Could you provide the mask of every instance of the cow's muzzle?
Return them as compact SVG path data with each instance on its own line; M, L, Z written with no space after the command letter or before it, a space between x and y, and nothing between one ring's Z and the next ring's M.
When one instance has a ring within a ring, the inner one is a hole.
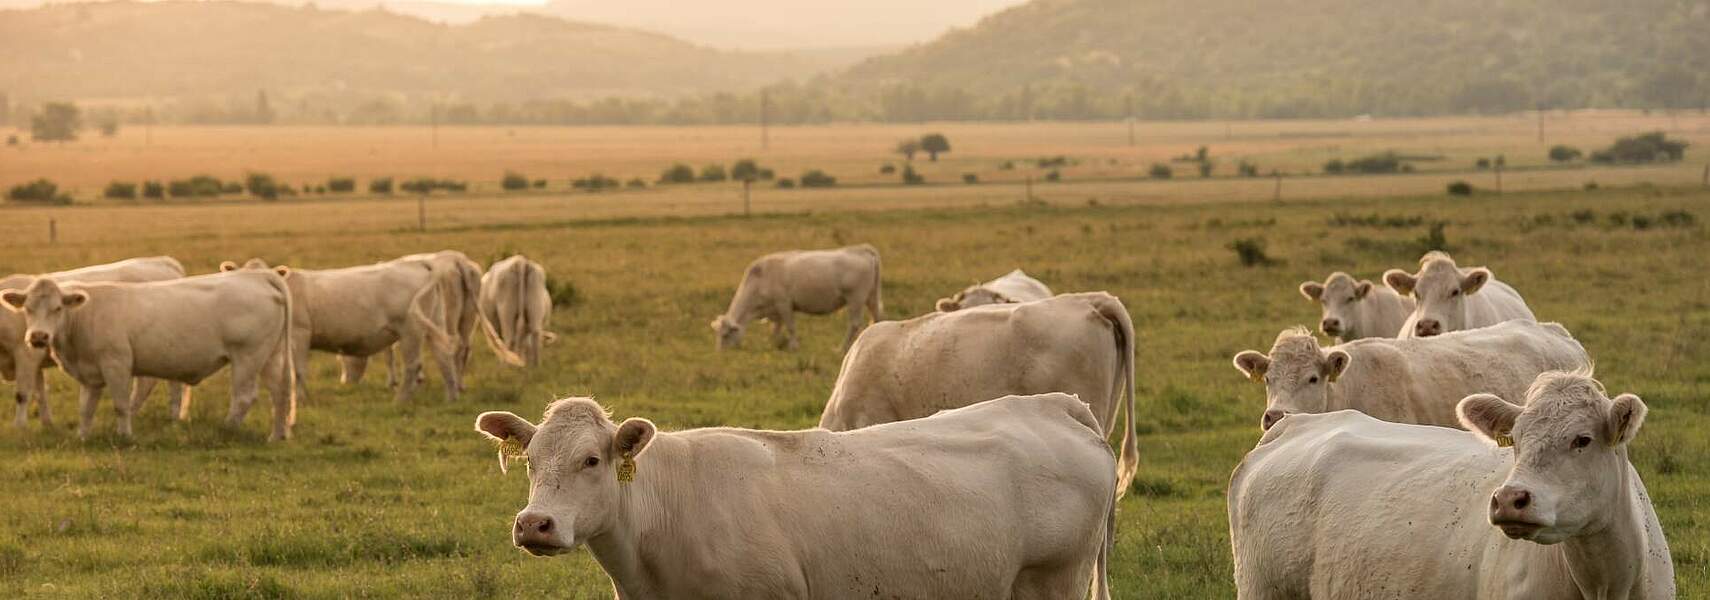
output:
M526 511L517 516L513 525L513 544L534 556L554 556L569 551L570 547L562 542L557 524L553 518L542 513Z
M38 349L44 349L48 347L52 338L47 332L39 331L30 331L27 336L28 344L32 347Z
M1518 540L1531 538L1544 528L1543 524L1534 520L1531 509L1535 503L1529 491L1511 486L1505 486L1492 493L1490 509L1490 523L1502 530L1507 537Z

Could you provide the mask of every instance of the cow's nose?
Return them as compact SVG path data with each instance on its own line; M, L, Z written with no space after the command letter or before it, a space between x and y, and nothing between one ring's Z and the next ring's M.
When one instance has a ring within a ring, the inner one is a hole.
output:
M1321 330L1327 334L1334 335L1340 331L1340 323L1339 319L1331 318L1326 318L1321 321Z
M1441 323L1436 320L1421 320L1416 324L1415 333L1417 337L1428 337L1437 335L1441 333Z
M522 544L549 539L554 533L555 526L554 521L551 517L544 514L531 512L523 512L517 516L514 525L514 536L518 544Z
M31 331L28 336L28 341L31 346L37 348L43 348L47 347L50 340L49 334L41 331Z
M1504 487L1497 490L1492 497L1492 514L1497 517L1508 516L1517 516L1523 513L1532 503L1531 495L1527 490L1510 487Z
M1286 415L1283 411L1276 409L1270 409L1263 413L1261 424L1262 430L1267 431Z

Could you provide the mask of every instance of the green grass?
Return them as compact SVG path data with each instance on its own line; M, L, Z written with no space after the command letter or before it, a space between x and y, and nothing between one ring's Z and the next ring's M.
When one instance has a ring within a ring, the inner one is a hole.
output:
M1256 439L1263 394L1228 365L1239 349L1267 348L1279 329L1316 320L1319 312L1295 293L1297 283L1343 269L1373 279L1385 268L1413 265L1430 223L1446 220L1445 241L1464 265L1487 265L1524 294L1541 319L1564 322L1591 351L1611 392L1638 392L1653 409L1632 453L1669 535L1683 597L1710 597L1710 425L1705 390L1710 381L1710 192L1640 188L1605 191L1247 204L1116 207L993 206L978 209L776 215L763 218L630 219L533 227L481 226L427 233L323 228L310 214L293 223L266 223L268 236L220 234L173 239L170 231L140 231L126 239L0 248L0 263L32 270L168 251L204 273L220 260L261 255L297 267L338 266L446 246L483 258L514 250L543 262L556 280L573 283L577 302L554 316L561 338L537 371L506 369L481 349L463 402L447 406L432 381L410 406L393 403L377 364L359 386L338 386L333 360L314 357L311 402L301 406L295 441L265 444L266 403L235 433L219 428L227 391L223 375L198 388L191 423L172 423L157 396L144 410L131 443L112 438L111 410L104 402L95 439L80 443L72 433L76 412L68 381L54 373L56 430L0 433L0 597L291 598L388 597L610 597L609 583L585 552L550 560L529 558L509 545L509 519L526 502L526 477L499 474L494 449L470 430L475 413L499 408L536 418L550 398L593 394L622 417L643 414L669 429L717 425L796 429L814 424L839 368L840 318L801 318L802 351L776 352L755 335L740 350L716 354L706 322L723 309L748 259L777 249L871 242L884 254L884 296L889 317L928 312L937 297L1020 266L1060 291L1110 290L1126 302L1138 330L1142 470L1121 509L1119 542L1112 566L1121 598L1232 598L1223 492L1231 469ZM1270 264L1243 268L1229 244L1244 238L1265 239ZM1641 230L1631 216L1653 216Z

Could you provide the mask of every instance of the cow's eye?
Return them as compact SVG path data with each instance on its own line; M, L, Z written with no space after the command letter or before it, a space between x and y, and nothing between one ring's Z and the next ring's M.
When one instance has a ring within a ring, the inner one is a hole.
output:
M1308 384L1317 384L1319 380L1318 376L1314 375L1309 377L1307 381Z
M1590 436L1584 435L1580 435L1573 440L1572 445L1573 449L1582 449L1590 445L1593 440Z
M584 461L585 467L594 467L598 465L600 461L599 457L593 456L588 456Z
M1455 290L1451 290L1450 297L1455 297L1460 295L1461 291L1457 289L1453 289Z
M1351 303L1355 301L1356 297L1351 296L1347 298L1346 302Z

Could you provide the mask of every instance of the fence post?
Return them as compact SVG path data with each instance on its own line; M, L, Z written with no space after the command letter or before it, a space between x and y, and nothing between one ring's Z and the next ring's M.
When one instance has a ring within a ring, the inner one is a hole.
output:
M1027 175L1025 182L1025 194L1024 203L1031 203L1033 200L1033 196L1032 189L1033 179L1031 175Z
M57 244L57 220L51 217L48 224L49 234L49 240L50 244Z
M418 195L418 225L419 231L424 233L427 231L426 222L426 210L425 206L426 194Z
M1281 203L1282 176L1280 172L1273 173L1275 181L1273 196L1273 202Z
M1710 187L1710 164L1706 164L1706 165L1703 171L1702 180L1702 184L1706 187Z
M1502 186L1502 175L1503 165L1499 163L1494 165L1495 183L1495 191L1498 196L1502 195L1503 191Z

